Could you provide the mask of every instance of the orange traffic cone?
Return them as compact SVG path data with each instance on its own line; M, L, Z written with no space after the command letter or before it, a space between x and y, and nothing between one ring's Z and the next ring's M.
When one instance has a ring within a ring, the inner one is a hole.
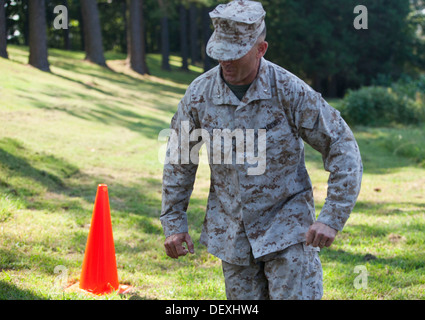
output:
M110 211L108 192L107 185L99 183L97 191L89 234L87 241L84 259L82 269L79 288L95 294L103 294L110 293L119 289L119 285L115 252Z

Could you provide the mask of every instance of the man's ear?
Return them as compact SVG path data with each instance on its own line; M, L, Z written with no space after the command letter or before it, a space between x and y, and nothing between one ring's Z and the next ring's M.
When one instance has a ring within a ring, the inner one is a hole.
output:
M268 48L268 42L266 41L262 41L264 42L259 43L258 48L258 57L261 58L264 56Z

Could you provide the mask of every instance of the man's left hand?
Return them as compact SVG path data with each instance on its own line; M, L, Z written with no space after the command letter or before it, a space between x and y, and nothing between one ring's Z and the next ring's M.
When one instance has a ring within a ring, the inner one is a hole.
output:
M306 245L310 245L310 244L314 247L319 247L321 248L325 247L329 247L333 242L335 238L338 231L320 222L316 222L312 225L311 225L306 235Z

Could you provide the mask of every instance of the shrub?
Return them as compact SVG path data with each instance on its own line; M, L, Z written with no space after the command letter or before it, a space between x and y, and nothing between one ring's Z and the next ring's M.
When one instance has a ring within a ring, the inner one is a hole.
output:
M387 126L395 124L416 124L425 120L425 106L422 95L418 92L412 97L401 91L396 92L393 88L382 87L378 86L373 86L369 87L364 87L355 91L349 91L341 103L341 114L348 123L355 125L378 126Z
M418 78L414 79L411 77L406 75L399 79L397 82L391 83L390 87L399 95L405 95L411 99L416 100L421 93L425 93L425 75L420 75Z

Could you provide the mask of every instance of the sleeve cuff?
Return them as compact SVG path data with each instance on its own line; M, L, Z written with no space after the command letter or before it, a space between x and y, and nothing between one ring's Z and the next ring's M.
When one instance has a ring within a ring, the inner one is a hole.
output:
M160 217L160 219L164 232L165 236L168 237L175 234L182 233L187 233L188 231L188 226L187 217L185 213L177 215L178 214L176 214L172 216L167 215L167 216Z

